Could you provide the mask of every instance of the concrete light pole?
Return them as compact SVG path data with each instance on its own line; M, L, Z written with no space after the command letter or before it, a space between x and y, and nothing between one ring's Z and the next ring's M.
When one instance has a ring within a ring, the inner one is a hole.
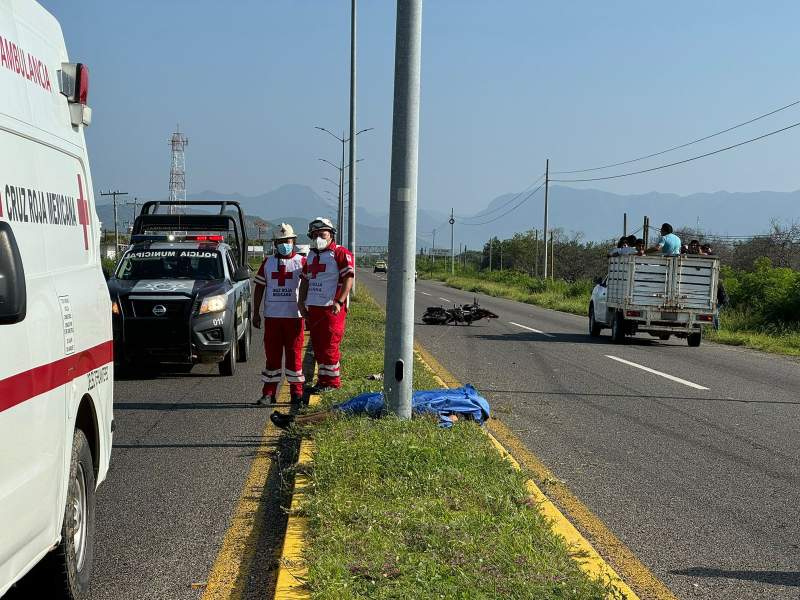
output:
M355 226L356 196L355 184L356 180L356 166L355 161L357 136L356 131L356 58L356 0L351 0L351 51L350 55L351 67L350 90L350 134L349 155L350 168L349 175L350 179L349 186L348 225L347 246L353 254L355 263L355 241L356 230Z
M422 0L397 0L394 100L391 173L389 259L384 367L384 391L389 410L402 419L410 419L413 382L414 284L416 233L419 124L421 34Z

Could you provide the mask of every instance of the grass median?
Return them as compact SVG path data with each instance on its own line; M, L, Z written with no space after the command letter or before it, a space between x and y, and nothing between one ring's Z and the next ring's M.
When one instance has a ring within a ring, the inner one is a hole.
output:
M577 315L586 315L593 285L586 281L571 283L560 280L546 281L510 271L489 273L470 272L452 275L441 270L431 273L419 273L422 278L441 281L453 288L505 298ZM777 354L800 356L800 331L795 327L780 327L754 326L753 321L743 310L726 310L720 312L721 330L706 329L704 334L707 340L723 344L745 347Z
M476 424L459 421L450 431L439 428L434 420L425 418L405 422L392 418L341 417L327 421L309 431L316 448L305 512L309 525L307 544L308 583L313 599L443 598L596 599L619 596L607 583L590 580L580 569L562 539L551 532L549 524L527 498L524 486L526 477L502 459ZM365 391L381 389L381 382L366 380L367 375L383 371L384 311L366 295L358 294L351 306L341 360L345 376L342 389L323 396L323 407ZM431 372L417 360L415 367L415 389L437 387Z

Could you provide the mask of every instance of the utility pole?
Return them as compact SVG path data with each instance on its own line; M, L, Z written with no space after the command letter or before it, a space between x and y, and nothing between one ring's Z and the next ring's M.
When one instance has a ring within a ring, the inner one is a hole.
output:
M455 209L451 208L451 215L449 221L451 228L451 274L454 274L454 225L455 221L454 216L454 210Z
M645 243L645 247L648 248L649 246L649 217L644 215L643 226L643 239Z
M555 270L554 261L555 263L555 245L554 230L551 229L551 280L554 280Z
M117 196L125 196L129 194L126 192L121 192L117 190L112 192L110 191L105 193L101 192L100 196L111 196L113 201L114 222L115 242L115 259L119 250L119 240L117 218Z
M138 197L134 197L133 203L126 202L125 205L128 206L133 206L133 213L131 221L130 220L131 224L134 223L137 215L138 205Z
M501 238L500 243L500 270L502 273L503 269L503 241Z
M351 47L350 108L349 171L349 184L348 225L347 246L353 254L355 259L356 231L356 157L356 41L356 0L351 0Z
M544 207L544 267L543 278L547 280L548 274L548 247L547 242L548 220L548 202L549 180L549 158L546 162L545 184Z
M534 234L535 253L534 260L534 277L538 277L539 252L539 246L538 229L534 229Z
M492 255L493 241L493 237L491 237L489 241L489 271L491 274L492 270Z
M418 167L421 42L422 0L397 0L394 96L390 197L389 266L387 292L387 324L385 335L384 376L384 393L390 412L405 420L411 419L411 401L413 382L414 286L414 253L416 244L417 192Z
M433 232L432 250L431 255L432 265L435 265L435 258L436 254L435 252L436 248L435 245L436 229L434 229Z
M627 236L627 213L623 213L623 236Z

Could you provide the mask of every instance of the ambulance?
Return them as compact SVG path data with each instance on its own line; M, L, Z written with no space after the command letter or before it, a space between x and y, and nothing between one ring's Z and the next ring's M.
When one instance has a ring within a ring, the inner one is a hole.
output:
M87 65L70 62L59 23L34 0L0 0L0 597L37 564L37 587L53 587L44 597L86 598L92 568L95 528L95 490L107 475L112 444L113 418L113 345L110 301L100 262L99 231L83 129L92 119L87 102L89 81Z

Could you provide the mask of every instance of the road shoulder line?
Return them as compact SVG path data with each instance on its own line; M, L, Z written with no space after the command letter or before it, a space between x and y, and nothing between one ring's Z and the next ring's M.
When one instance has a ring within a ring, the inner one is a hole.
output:
M597 547L616 565L624 580L532 480L526 482L528 492L546 517L552 520L553 530L565 539L582 558L578 562L583 570L593 576L609 577L630 600L639 599L625 580L642 592L644 597L656 600L677 600L673 593L639 561L628 547L564 485L559 483L548 487L548 493L592 539ZM487 423L487 434L495 447L516 468L520 468L520 464L541 482L558 482L555 476L498 418L492 417ZM434 357L415 341L415 351L434 373L438 381L445 387L457 387L462 384Z
M267 419L260 445L257 449L221 546L208 577L202 600L239 600L243 594L248 572L252 565L256 550L254 540L258 539L264 511L262 500L265 494L271 465L273 458L268 446L268 438L273 437L271 421ZM290 402L288 385L281 385L277 398L278 402L286 403Z

